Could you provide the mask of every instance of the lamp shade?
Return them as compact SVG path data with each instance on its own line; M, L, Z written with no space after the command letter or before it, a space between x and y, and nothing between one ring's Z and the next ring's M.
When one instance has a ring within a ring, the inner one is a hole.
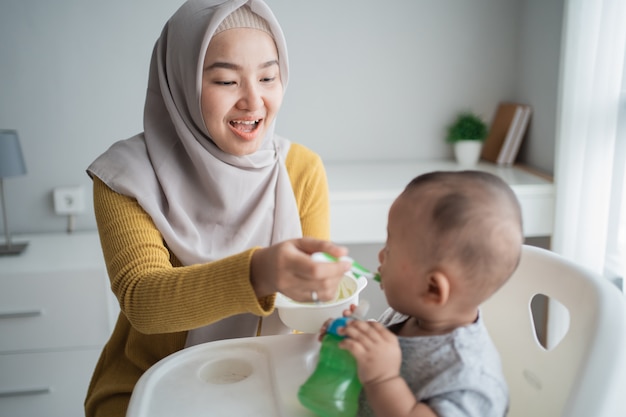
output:
M0 130L0 178L18 176L26 174L26 168L20 146L18 135L16 130Z

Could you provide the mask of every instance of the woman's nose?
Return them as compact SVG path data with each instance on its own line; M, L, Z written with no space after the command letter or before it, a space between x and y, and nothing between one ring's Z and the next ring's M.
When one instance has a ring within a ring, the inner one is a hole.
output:
M246 83L241 90L241 95L237 103L237 107L242 110L255 110L262 107L264 103L260 90L257 86L251 83Z

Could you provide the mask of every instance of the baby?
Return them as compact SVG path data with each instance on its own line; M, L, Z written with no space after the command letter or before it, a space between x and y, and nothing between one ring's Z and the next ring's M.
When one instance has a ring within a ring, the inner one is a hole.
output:
M505 283L517 267L523 242L521 211L515 195L508 185L496 176L478 171L435 172L419 176L412 180L390 208L388 219L388 234L385 246L379 254L381 286L390 307L378 321L351 320L342 331L347 337L340 346L350 351L357 361L359 378L363 386L358 416L394 417L399 416L450 416L503 417L508 409L508 389L501 368L499 355L479 314L479 306Z

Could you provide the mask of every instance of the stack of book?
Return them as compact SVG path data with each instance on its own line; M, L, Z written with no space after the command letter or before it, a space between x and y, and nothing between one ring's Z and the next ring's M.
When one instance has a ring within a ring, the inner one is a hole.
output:
M486 139L481 152L481 158L488 161L504 165L509 165L514 163L529 123L531 112L531 107L525 104L510 102L504 102L499 104Z

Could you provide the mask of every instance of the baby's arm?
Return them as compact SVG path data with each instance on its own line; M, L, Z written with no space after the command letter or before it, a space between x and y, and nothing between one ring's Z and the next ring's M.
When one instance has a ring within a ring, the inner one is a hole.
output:
M372 321L353 320L348 323L343 333L348 337L342 341L340 346L350 351L357 361L359 379L362 384L369 404L377 416L394 417L437 417L430 407L423 403L417 402L414 395L400 374L401 358L401 352L398 341L395 335L378 322Z

